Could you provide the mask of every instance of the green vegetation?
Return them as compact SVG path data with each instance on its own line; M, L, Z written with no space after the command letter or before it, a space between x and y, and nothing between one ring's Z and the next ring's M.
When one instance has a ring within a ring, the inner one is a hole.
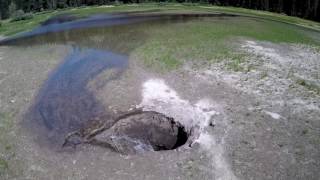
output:
M303 79L299 79L295 81L297 82L296 83L304 87L308 90L317 93L315 94L320 94L320 88L317 84L310 82L307 81Z
M170 12L192 11L195 12L219 12L239 14L243 15L252 16L274 20L302 26L315 29L320 30L320 23L315 22L295 17L292 17L275 13L245 9L244 8L222 7L217 6L199 5L192 5L192 6L180 4L168 3L162 4L151 3L147 4L140 4L138 5L134 4L128 5L106 6L102 6L84 7L77 8L61 9L53 11L46 11L38 13L34 13L33 18L27 14L28 18L22 18L21 21L13 21L9 19L0 21L2 25L0 28L0 35L4 36L8 36L13 35L17 33L30 30L37 26L42 22L51 17L60 14L67 13L71 13L81 17L90 15L94 14L105 13L118 12L141 11L166 11L170 10Z
M0 19L4 19L9 17L11 15L10 10L14 9L21 9L27 12L40 12L44 10L50 10L62 8L87 6L113 4L122 4L135 3L139 4L144 3L156 2L163 5L169 2L175 2L181 3L185 5L192 5L195 3L199 4L214 5L230 6L241 7L252 9L263 10L275 12L280 13L284 13L293 16L299 16L304 18L316 20L320 20L320 7L319 0L310 0L306 1L288 0L285 1L281 0L218 0L191 0L193 1L185 0L143 0L79 0L0 0Z
M169 24L154 27L146 32L149 38L144 44L137 49L135 53L148 65L153 65L158 64L158 66L167 68L172 67L172 63L176 67L184 62L195 60L198 62L218 62L222 60L227 60L227 65L229 69L236 71L248 71L248 69L242 66L246 56L243 52L237 51L234 46L234 42L243 37L247 39L252 39L264 41L268 41L278 43L303 43L307 44L318 45L318 42L315 41L294 26L273 21L251 19L240 17L235 18L213 19L209 19L202 21L197 21L197 20L185 23ZM175 57L168 61L168 56Z
M12 129L13 124L12 119L12 115L8 113L1 113L0 111L0 153L3 149L1 148L5 148L10 145L9 144L9 143L6 138L5 139L7 133Z
M233 13L232 14L244 15L254 17L264 18L270 20L278 21L282 22L296 25L316 30L320 30L320 23L318 22L313 21L300 18L291 16L289 16L282 14L265 11L248 9L236 7L231 7L211 6L201 6L201 8L208 9L209 9L216 12Z
M8 168L9 167L7 161L3 159L0 157L0 178L1 176Z
M11 20L12 21L18 21L31 19L33 18L33 14L31 13L24 13L23 10L19 10L15 12L15 14Z
M124 12L144 12L149 11L149 13L190 13L194 12L221 13L231 13L252 17L208 18L203 21L192 21L185 23L173 23L143 27L141 31L147 39L134 50L133 54L143 61L148 66L153 66L163 70L168 70L175 69L185 62L197 60L200 64L208 62L215 63L225 59L227 68L236 71L248 71L249 69L243 66L245 60L246 54L238 51L234 46L234 42L242 38L273 42L276 43L300 43L314 45L320 45L318 41L308 34L306 29L297 26L301 26L320 30L320 24L316 22L269 12L251 10L240 8L200 5L188 4L190 5L174 4L153 4L149 4L108 6L97 6L67 9L37 13L30 19L19 19L19 21L7 20L1 22L0 35L10 36L20 32L30 30L49 18L61 14L70 13L76 16L83 17L95 14L103 13Z
M3 153L9 151L11 147L9 144L11 143L6 139L7 135L12 127L12 119L10 114L8 113L0 113L0 178L6 171L9 168L8 163L5 159L2 158Z
M49 13L47 13L35 14L33 18L31 19L24 20L18 21L13 21L10 19L1 22L2 24L2 26L0 28L0 35L5 36L9 36L14 35L20 32L28 31L34 28L47 19L56 14L57 13L51 12Z

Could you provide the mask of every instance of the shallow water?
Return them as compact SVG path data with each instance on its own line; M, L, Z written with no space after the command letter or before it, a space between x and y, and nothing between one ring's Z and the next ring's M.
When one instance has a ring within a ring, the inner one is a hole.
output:
M82 49L74 46L72 50L61 65L51 74L49 78L44 84L37 97L36 103L32 109L32 119L37 120L41 123L43 123L48 130L61 134L65 134L67 132L74 131L84 126L86 123L94 118L102 115L107 119L109 118L103 107L101 105L98 100L96 100L93 94L86 89L87 83L103 71L109 71L113 70L114 72L111 76L107 77L103 83L116 79L123 71L127 66L127 57L110 52L92 49Z
M12 38L7 39L3 41L0 41L0 45L30 45L40 43L51 43L55 42L64 43L84 38L83 36L79 38L79 35L94 35L97 33L106 33L106 31L111 31L120 35L122 31L116 32L120 29L132 30L133 26L135 27L141 25L145 27L148 26L158 24L169 24L189 21L208 17L212 18L235 17L238 15L226 14L204 14L151 14L147 15L141 14L133 14L127 15L129 14L114 14L106 15L106 14L90 16L90 17L72 21L68 22L56 23L40 26L29 32L22 33Z

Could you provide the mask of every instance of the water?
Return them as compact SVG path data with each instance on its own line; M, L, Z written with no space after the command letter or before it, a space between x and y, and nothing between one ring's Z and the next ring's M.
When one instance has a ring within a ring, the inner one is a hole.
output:
M68 133L83 127L92 120L98 117L102 117L107 120L111 118L109 114L101 104L87 88L88 82L93 79L103 71L114 71L111 76L105 78L101 85L118 78L127 66L128 61L126 56L117 54L111 52L94 49L84 49L77 47L73 47L70 53L66 56L64 61L57 68L44 83L37 96L34 106L32 106L28 114L28 118L43 126L50 132L49 135L52 140L60 139Z
M148 16L140 14L114 14L112 15L98 15L82 19L75 19L74 21L50 24L41 26L30 32L24 33L12 38L0 42L0 45L6 45L28 47L37 46L47 44L55 44L71 46L72 49L59 66L50 74L48 78L43 84L37 96L33 105L27 114L26 119L30 120L44 128L50 139L61 139L68 133L76 130L97 119L112 122L113 115L96 99L94 94L87 89L88 83L93 80L101 73L107 71L114 71L101 84L103 85L113 80L119 79L128 66L128 57L132 51L144 43L150 34L148 31L167 25L214 17L218 20L226 21L230 18L234 18L234 15L222 14L155 14Z
M161 24L163 25L189 21L209 17L221 18L226 17L236 17L236 15L226 14L204 14L154 14L150 15L138 14L130 14L132 15L125 14L95 15L87 18L59 23L55 23L42 26L40 26L29 32L26 32L0 42L0 45L32 45L44 43L64 43L72 41L73 42L87 37L91 35L102 34L107 35L110 31L116 33L111 35L119 36L123 32L127 33L133 31L139 35L137 29L141 30L139 27L143 26L144 27ZM83 35L80 37L79 35Z
M211 16L217 15L190 15L138 16L116 15L95 16L86 19L58 24L56 23L38 27L33 31L22 34L17 37L1 42L5 44L19 46L32 46L44 44L60 44L72 46L71 50L59 66L50 74L48 78L43 84L35 100L34 104L30 109L26 116L28 126L32 129L43 129L43 133L49 138L50 142L56 142L60 144L68 133L81 129L92 122L98 120L109 121L111 126L115 117L113 113L108 111L87 87L89 82L97 77L102 72L110 71L114 72L99 83L102 86L113 80L117 80L128 67L128 54L143 42L146 37L142 30L146 25L182 22L196 18ZM158 19L157 22L149 21ZM90 39L94 39L94 42L90 42Z

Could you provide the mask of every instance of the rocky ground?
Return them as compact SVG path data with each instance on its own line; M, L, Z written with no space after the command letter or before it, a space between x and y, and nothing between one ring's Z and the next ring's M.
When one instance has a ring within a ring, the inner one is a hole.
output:
M208 82L217 81L217 85L223 82L240 93L239 97L247 95L247 99L240 104L236 105L228 105L227 107L231 129L227 137L231 151L229 157L231 159L235 172L244 175L245 179L316 179L319 175L316 169L319 167L319 137L320 113L319 109L320 105L319 90L319 51L315 48L297 45L276 44L246 40L241 43L241 50L250 53L245 62L244 60L240 65L244 71L238 72L226 71L225 69L227 62L223 62L219 65L215 64L210 68L206 68L202 71L193 69L195 76Z
M71 49L67 46L49 45L29 48L7 47L0 47L0 177L6 179L202 179L317 179L320 175L318 170L320 166L320 133L320 80L320 53L316 48L299 45L277 44L247 40L240 40L238 50L247 54L246 59L238 64L240 71L234 71L228 67L228 60L208 66L196 65L188 63L178 70L166 73L156 73L147 69L132 55L129 59L129 67L120 77L105 84L100 84L112 71L102 72L86 86L109 111L124 111L137 107L162 113L175 119L189 129L197 128L199 134L192 141L192 147L184 146L176 150L155 152L126 156L101 147L82 145L75 150L69 149L52 149L45 144L35 141L34 135L37 131L30 132L23 127L24 114L32 104L43 82Z

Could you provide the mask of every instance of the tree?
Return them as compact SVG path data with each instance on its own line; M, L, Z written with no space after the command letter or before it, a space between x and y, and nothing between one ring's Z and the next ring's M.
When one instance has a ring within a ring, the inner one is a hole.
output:
M0 0L0 19L4 19L9 18L10 15L9 10L9 4L12 2L8 0Z
M9 15L12 16L14 15L17 9L16 3L13 1L12 1L9 6L8 8L9 12Z
M206 2L211 4L220 5L241 7L262 10L272 11L286 14L320 21L320 0L147 0L150 1L158 2L163 1L169 1L182 2L199 2L203 3ZM0 19L8 18L10 14L10 10L8 10L10 3L13 2L16 4L17 9L21 9L26 12L35 11L40 11L43 9L51 9L71 7L77 7L83 5L101 5L116 1L114 0L0 0ZM145 2L146 0L116 0L124 3L128 3L137 2L135 3Z

